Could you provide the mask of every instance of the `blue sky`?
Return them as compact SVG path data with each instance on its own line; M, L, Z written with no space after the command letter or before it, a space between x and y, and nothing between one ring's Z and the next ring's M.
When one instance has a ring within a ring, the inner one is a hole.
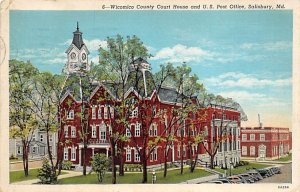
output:
M119 34L125 37L129 35L137 35L144 43L154 57L149 60L155 72L160 63L171 62L175 65L185 62L191 66L194 73L196 73L209 92L233 98L241 104L248 116L248 121L243 123L244 126L257 126L257 114L260 113L265 126L272 126L291 127L292 105L292 46L293 24L292 11L10 11L10 59L29 60L42 71L51 71L55 73L60 73L66 61L65 51L68 47L72 37L72 33L76 28L76 22L78 21L86 44L91 53L89 56L90 60L97 61L97 50L100 45L105 46L105 37L112 37Z

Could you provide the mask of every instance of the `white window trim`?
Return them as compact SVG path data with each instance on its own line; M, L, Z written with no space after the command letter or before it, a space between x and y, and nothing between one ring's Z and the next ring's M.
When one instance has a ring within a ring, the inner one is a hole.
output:
M67 114L67 118L68 120L73 119L74 119L74 110L70 110Z
M156 161L157 161L158 157L157 150L156 146L153 151L153 156L154 156L153 160Z
M130 116L132 118L139 116L138 115L138 107L135 107L135 108L132 112Z
M265 134L260 134L260 141L265 141ZM262 140L262 138L263 138L263 139Z
M99 139L101 140L106 140L107 136L106 138L106 126L103 122L99 127ZM104 133L104 139L102 137L102 133Z
M71 136L72 138L76 138L76 127L72 126L71 129Z
M69 137L69 126L65 126L64 129L64 137L67 138Z
M255 134L250 134L250 141L255 141Z
M247 146L242 146L242 155L248 156L247 155L247 149L248 151Z
M250 156L254 156L255 154L255 146L250 146Z
M110 108L109 107L110 110L110 114L112 120L114 117L114 109L111 105Z
M130 162L131 160L131 148L127 148L126 151L126 162Z
M135 149L134 152L134 161L136 162L140 162L140 154L139 156L138 150Z
M247 141L247 134L242 134L242 141Z
M96 125L92 125L92 138L96 138L97 136L96 131L97 133L96 129Z
M139 123L138 122L135 126L135 137L140 137L141 129L141 124Z
M153 126L153 136L157 136L158 128L156 123L154 123Z
M72 161L76 161L76 147L72 146L71 151L71 159ZM74 159L73 157L74 154Z
M92 106L92 119L96 119L96 107L94 106Z
M68 148L66 146L64 149L64 160L69 160L68 157Z
M104 119L108 119L108 107L106 105L104 108Z
M130 127L127 127L126 130L126 135L127 137L131 137L131 134Z

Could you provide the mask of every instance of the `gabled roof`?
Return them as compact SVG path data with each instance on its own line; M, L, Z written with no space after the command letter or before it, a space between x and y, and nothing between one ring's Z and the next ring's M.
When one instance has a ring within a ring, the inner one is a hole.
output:
M82 87L82 92L81 94L80 85L80 77L75 74L71 74L66 81L66 85L63 90L61 95L62 97L60 98L62 102L66 97L67 95L71 95L75 100L80 102L82 100L81 95L82 93L83 99L84 100L88 100L92 92L97 86L98 85L92 84L90 83L90 79L87 77L81 77Z

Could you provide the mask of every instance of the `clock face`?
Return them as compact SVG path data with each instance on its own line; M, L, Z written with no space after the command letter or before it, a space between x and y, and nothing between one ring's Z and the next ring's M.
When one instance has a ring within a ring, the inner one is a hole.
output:
M71 54L71 59L75 59L76 55L74 52L72 53Z
M82 60L86 60L86 54L84 52L82 55Z

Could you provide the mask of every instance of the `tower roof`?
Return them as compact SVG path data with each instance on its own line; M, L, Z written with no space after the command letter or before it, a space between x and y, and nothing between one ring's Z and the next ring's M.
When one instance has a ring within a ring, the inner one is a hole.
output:
M77 30L74 32L73 33L74 37L73 35L73 39L72 44L73 44L80 50L81 48L84 44L82 37L82 32L80 32L79 27L78 21L77 23Z

